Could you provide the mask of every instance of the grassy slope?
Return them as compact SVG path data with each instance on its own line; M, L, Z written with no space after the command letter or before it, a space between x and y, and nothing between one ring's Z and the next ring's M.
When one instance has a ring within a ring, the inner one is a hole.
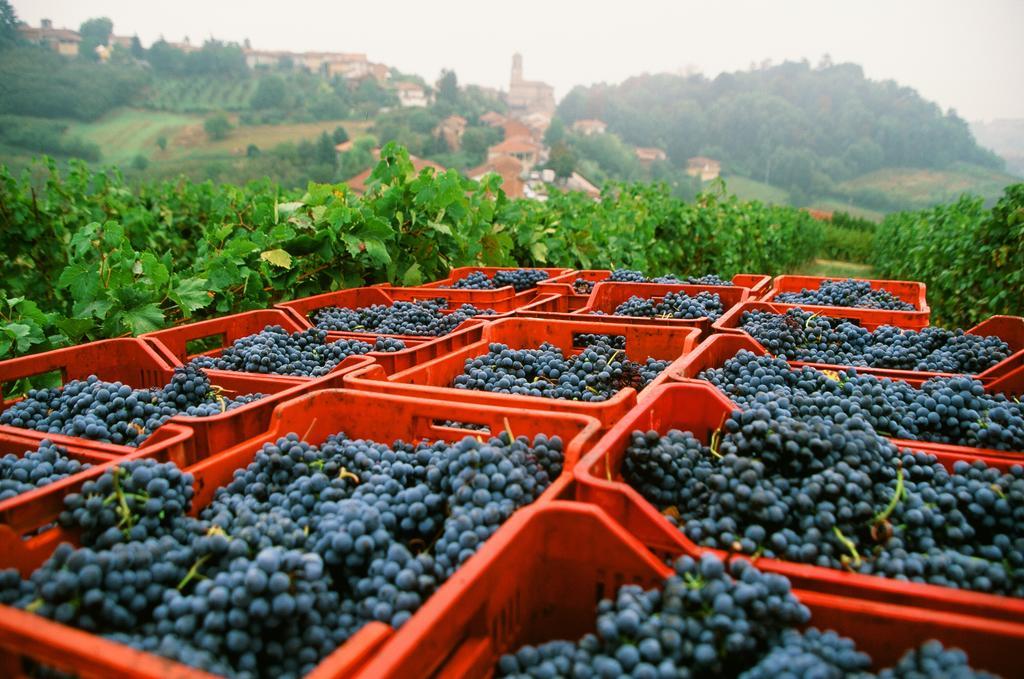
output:
M883 169L840 183L839 188L845 191L875 189L897 197L920 207L924 207L954 200L963 193L968 192L980 195L990 200L997 199L1007 185L1020 181L1017 177L1003 172L966 164L958 164L947 170L901 169Z
M837 277L872 278L872 266L841 261L816 259L792 273L803 275Z
M81 138L98 144L101 149L103 161L111 163L127 163L138 154L151 156L159 152L156 140L162 135L170 141L184 128L191 125L201 125L201 120L198 116L182 114L131 109L120 109L89 123L75 122L69 124L67 135Z
M745 200L757 200L765 203L784 204L789 204L789 193L783 189L751 179L735 175L731 175L723 178L726 184L727 191Z
M370 122L341 120L275 125L243 126L234 128L226 140L210 141L202 128L203 116L136 109L119 109L91 123L70 123L67 134L100 144L104 162L117 164L128 163L137 153L147 156L151 162L176 161L189 158L225 158L244 154L249 144L254 144L263 149L269 149L281 143L315 139L324 131L330 132L340 124L353 136L369 127ZM162 135L168 139L167 149L161 152L156 141Z

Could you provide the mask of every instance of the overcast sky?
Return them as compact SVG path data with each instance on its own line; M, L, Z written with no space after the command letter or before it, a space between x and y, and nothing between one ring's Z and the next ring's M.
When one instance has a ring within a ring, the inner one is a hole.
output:
M526 0L496 3L442 0L290 0L286 2L255 0L13 0L18 16L36 26L41 18L52 18L55 25L76 28L86 17L110 16L118 34L137 34L146 46L161 36L173 41L188 35L195 44L211 36L232 42L249 38L254 47L271 49L367 52L369 58L434 80L442 68L455 68L460 81L506 88L512 52L523 52L525 77L551 82L559 99L574 85L618 81L637 73L675 71L693 67L708 75L747 68L753 62L808 58L814 64L827 52L833 60L860 63L870 79L894 79L968 119L1024 118L1024 0L730 0L604 1Z

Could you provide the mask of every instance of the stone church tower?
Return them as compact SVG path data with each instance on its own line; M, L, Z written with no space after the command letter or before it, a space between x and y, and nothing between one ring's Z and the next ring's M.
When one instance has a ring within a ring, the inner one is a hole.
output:
M516 53L513 57L508 102L510 113L515 117L522 117L534 113L541 113L548 116L554 115L555 105L553 87L543 82L523 80L522 54Z

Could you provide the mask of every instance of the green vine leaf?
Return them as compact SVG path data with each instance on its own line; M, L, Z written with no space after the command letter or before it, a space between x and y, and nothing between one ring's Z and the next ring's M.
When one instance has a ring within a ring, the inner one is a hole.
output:
M274 266L288 270L292 267L293 258L288 252L282 249L266 250L260 254L260 259L269 263Z

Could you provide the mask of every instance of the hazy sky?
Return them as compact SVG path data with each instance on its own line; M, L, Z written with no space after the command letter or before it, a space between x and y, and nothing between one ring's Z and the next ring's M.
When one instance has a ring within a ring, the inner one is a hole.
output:
M173 41L188 35L195 44L211 36L232 42L249 38L255 48L366 52L369 58L434 80L442 68L455 68L460 81L506 88L512 52L523 52L525 77L553 83L560 99L573 85L619 81L633 74L682 70L690 65L709 75L746 68L753 62L808 58L814 64L826 52L835 60L861 64L869 78L894 79L970 120L1009 117L1024 118L1024 0L742 0L587 2L561 0L492 2L439 0L281 1L247 0L13 0L18 16L34 25L45 16L57 25L76 29L82 20L95 16L110 16L118 34L137 34L147 46L162 35Z

